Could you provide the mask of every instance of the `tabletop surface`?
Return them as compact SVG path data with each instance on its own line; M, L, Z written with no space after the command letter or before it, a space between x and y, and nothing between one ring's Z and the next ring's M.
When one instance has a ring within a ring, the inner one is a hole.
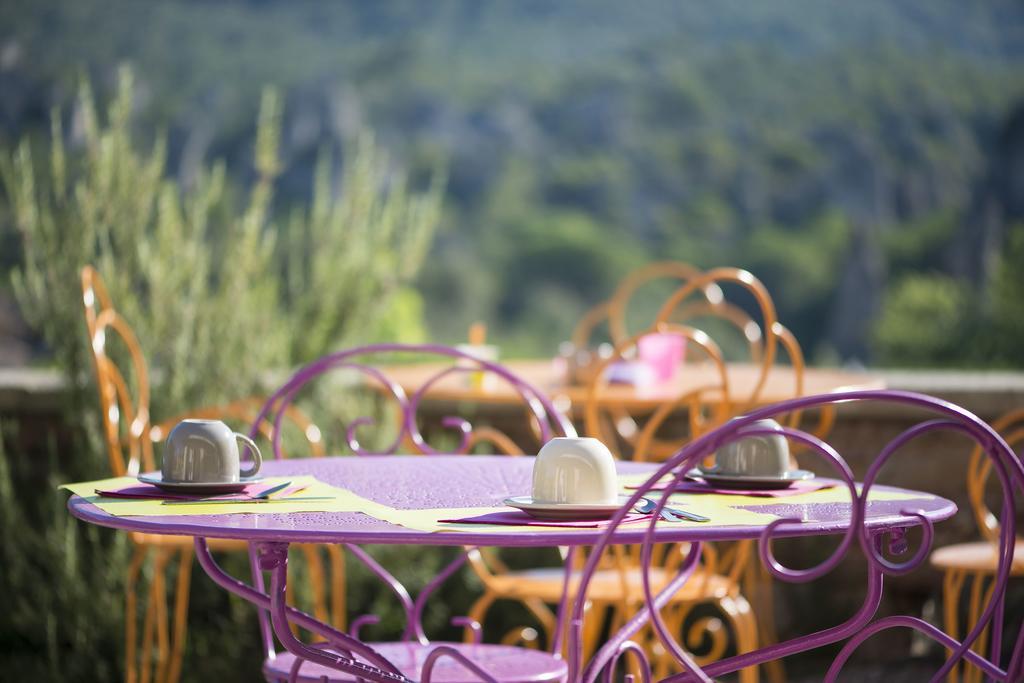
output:
M393 456L309 458L265 462L262 473L268 476L310 474L331 485L345 488L369 500L401 510L497 506L507 497L530 493L533 457L480 456ZM266 541L440 545L541 546L591 544L604 532L600 528L525 531L513 534L454 530L428 533L393 524L359 512L203 515L128 517L110 515L81 497L72 496L68 503L71 513L85 521L129 531ZM756 510L780 516L801 518L802 523L780 529L779 535L809 535L841 532L848 527L851 506L848 502L794 503L781 498L757 506ZM909 499L868 502L867 526L878 529L917 524L915 518L901 512L908 509L919 510L934 522L954 515L957 506L949 500L917 492L907 492ZM758 537L766 525L724 526L712 522L698 525L658 525L658 541L729 540ZM647 529L646 522L618 529L614 542L639 542ZM640 473L657 469L653 463L616 462L620 474ZM900 491L889 487L876 486L874 490Z
M598 398L602 403L622 405L640 410L653 409L665 401L679 397L699 388L720 385L719 373L711 363L683 364L673 381L641 388L620 384L602 386ZM510 385L493 376L485 387L475 388L465 375L453 375L443 378L433 385L425 395L428 399L444 401L470 401L486 403L521 403L522 399ZM570 386L560 379L553 360L518 360L500 361L503 366L559 403L562 396L575 406L585 401L587 389L581 386ZM855 389L885 389L885 382L880 376L832 368L805 368L802 395L822 394ZM452 364L440 362L389 366L384 369L385 374L410 394L419 389L426 381ZM791 366L777 365L772 367L756 401L760 404L774 403L797 396L795 372ZM761 375L761 366L747 363L728 363L727 368L730 393L736 400L745 400L753 394Z

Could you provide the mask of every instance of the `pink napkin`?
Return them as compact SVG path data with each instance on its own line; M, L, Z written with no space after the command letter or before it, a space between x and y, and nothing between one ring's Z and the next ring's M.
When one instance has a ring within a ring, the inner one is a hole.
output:
M795 482L788 488L775 490L722 488L713 486L706 482L687 479L678 483L673 490L674 493L697 493L759 497L781 498L803 494L837 486L836 480L816 479ZM649 489L655 491L664 491L670 482L660 482ZM627 486L628 489L637 489L641 486Z
M482 524L499 525L556 527L561 528L603 528L609 525L610 519L578 520L544 520L533 517L521 510L510 510L457 519L443 519L438 521L445 523ZM622 523L628 523L650 519L650 514L632 513L625 516Z
M248 485L240 491L227 494L195 494L165 491L152 484L132 484L122 488L105 490L96 489L96 493L103 497L130 499L152 499L193 500L209 498L215 498L219 500L246 500L254 498L265 491L279 485L279 481L269 483L256 483ZM285 497L307 488L307 484L296 484L272 494L272 498Z

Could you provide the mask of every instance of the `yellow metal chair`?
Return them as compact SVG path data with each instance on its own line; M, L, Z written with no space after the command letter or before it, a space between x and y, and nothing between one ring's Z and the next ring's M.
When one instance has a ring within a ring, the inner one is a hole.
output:
M114 308L101 277L93 267L85 266L81 273L84 312L99 394L103 433L112 476L131 476L154 469L153 445L163 440L172 426L185 417L217 418L242 423L252 422L263 402L253 397L222 406L200 408L153 426L149 410L150 390L148 371L138 339L129 325ZM130 533L130 539L134 547L126 578L125 629L125 669L127 681L174 683L179 680L186 633L193 546L192 538L138 533ZM146 594L141 646L138 645L137 602L137 585L143 565L152 560L152 582ZM318 431L298 409L289 412L289 419L305 436L312 456L324 454ZM173 623L168 625L166 593L168 568L175 563L177 567ZM304 547L314 580L314 594L322 596L323 569L318 559ZM107 353L111 335L119 338L126 357L124 372ZM211 548L222 551L245 551L247 543L223 539L210 539ZM333 580L343 580L343 576L335 568L332 573ZM314 608L325 614L321 599ZM269 425L262 425L264 434L269 435ZM151 666L155 638L156 656Z
M998 563L997 555L1000 530L999 520L988 507L985 496L992 461L983 454L981 447L977 446L973 451L968 465L967 480L968 496L973 513L983 540L951 545L935 550L930 557L931 564L943 572L943 630L954 638L959 638L961 624L967 634L976 625L982 608L990 599ZM1016 451L1024 444L1024 408L1008 413L992 423L992 427L1004 437L1010 447ZM951 683L962 680L966 683L980 683L983 679L983 670L964 662L951 669L948 679ZM1024 576L1024 538L1017 537L1009 575L1016 577ZM962 624L959 608L962 592L969 586L970 593L966 623ZM989 635L987 628L976 642L974 649L984 657Z

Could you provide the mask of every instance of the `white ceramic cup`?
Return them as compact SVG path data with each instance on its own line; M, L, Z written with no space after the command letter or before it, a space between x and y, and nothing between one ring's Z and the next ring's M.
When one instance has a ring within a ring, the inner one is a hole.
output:
M187 419L178 423L171 431L166 442L162 464L162 477L164 481L182 483L236 483L243 477L252 477L258 472L261 465L261 454L254 442L245 435L233 432L225 423L216 420L196 419ZM242 441L250 449L254 462L249 468L241 471L238 441Z
M556 437L545 444L539 452L534 465L532 498L535 503L562 504L614 504L617 499L617 479L613 456L601 441L587 437Z
M767 429L778 430L776 434L741 437L720 448L716 453L714 468L700 468L709 474L772 477L781 477L789 470L790 456L787 440L781 431L782 427L776 420L764 419L749 424L742 429Z

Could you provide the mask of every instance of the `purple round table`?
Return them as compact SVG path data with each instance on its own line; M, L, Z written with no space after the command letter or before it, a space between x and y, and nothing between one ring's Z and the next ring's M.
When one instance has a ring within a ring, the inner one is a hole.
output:
M347 489L369 500L399 509L467 508L500 506L505 498L530 493L533 458L498 456L370 456L266 461L261 472L269 476L312 475L324 482ZM508 547L585 545L594 542L604 531L598 528L551 531L482 533L473 531L425 532L408 529L359 513L224 514L220 515L115 517L76 496L68 502L73 515L88 522L129 531L274 542L435 545L448 546L480 545ZM788 525L778 530L777 536L813 535L845 532L850 518L850 503L794 503L780 497L776 503L751 508L757 511L804 520L802 525ZM760 537L766 525L720 526L713 521L699 526L658 527L657 541L725 541ZM866 526L873 531L917 525L919 520L899 511L908 506L908 499L870 502L867 507ZM945 519L957 512L954 502L925 493L913 498L913 506L935 522ZM657 470L657 464L616 462L620 475ZM639 543L646 532L646 525L616 533L616 542ZM877 484L875 491L899 490Z
M357 547L361 544L464 546L575 546L593 544L606 532L601 528L524 530L515 532L457 531L424 532L405 528L358 512L120 517L111 515L76 495L68 503L71 514L87 522L129 531L195 536L197 557L207 574L219 585L260 607L263 643L271 653L275 634L290 652L278 657L279 666L292 665L297 655L308 661L314 674L338 667L336 655L295 640L288 626L290 621L358 654L367 645L286 604L287 554L289 543L343 543L395 588L397 581ZM373 502L400 509L494 507L510 496L527 494L531 487L533 457L487 456L369 456L268 461L261 472L270 476L313 475L320 481L349 490ZM851 515L851 503L797 503L781 498L769 504L762 503L750 509L802 521L779 527L777 536L836 534L847 532ZM950 500L909 491L903 500L872 501L866 505L865 526L875 534L921 524L920 518L900 511L911 508L934 522L951 517L957 508ZM658 524L653 535L656 542L695 542L740 540L760 537L768 524L737 526L716 525L713 521L703 524ZM249 540L254 569L252 586L224 573L209 554L205 537ZM485 666L520 672L525 660L508 659L508 647L434 643L453 660L483 657ZM404 592L408 620L406 637L427 644L420 620L427 597L465 562L465 554L440 573L413 601ZM645 524L615 532L611 539L615 543L642 543L649 527ZM617 462L620 474L655 472L658 464ZM408 680L375 669L364 676L374 681ZM559 620L565 615L570 575L567 570ZM393 658L398 650L393 645L373 645ZM263 573L254 568L271 571L270 591L265 590ZM560 652L561 628L550 651ZM264 610L269 611L273 632L267 622ZM876 485L873 490L899 490ZM267 672L277 677L281 668ZM367 662L374 663L370 655L362 655Z

